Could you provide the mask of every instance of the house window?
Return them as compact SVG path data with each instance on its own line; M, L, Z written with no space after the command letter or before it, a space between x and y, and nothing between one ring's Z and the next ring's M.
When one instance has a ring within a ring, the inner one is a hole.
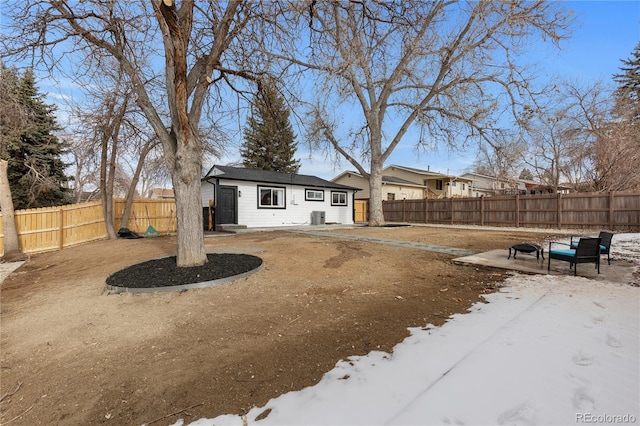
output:
M310 201L324 201L324 191L320 190L310 189L305 189L305 200Z
M455 181L454 182L453 180L452 185L454 188L457 184L457 182Z
M439 179L438 179L435 181L436 185L436 190L442 190L443 188L443 181Z
M393 193L387 193L387 199L388 201L392 201L395 200L395 194Z
M258 203L258 208L285 208L285 192L284 188L274 187L264 187L258 186L258 192L259 196Z
M347 204L347 193L345 192L338 192L332 191L331 195L332 197L331 205L342 206L346 206Z
M466 189L466 185L464 182L462 185L462 190L464 191Z

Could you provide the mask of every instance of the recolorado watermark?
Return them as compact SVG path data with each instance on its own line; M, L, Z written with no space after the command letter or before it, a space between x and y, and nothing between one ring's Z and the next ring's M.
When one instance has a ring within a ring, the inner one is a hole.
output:
M633 424L637 423L637 416L630 414L610 414L576 413L576 423L589 424Z

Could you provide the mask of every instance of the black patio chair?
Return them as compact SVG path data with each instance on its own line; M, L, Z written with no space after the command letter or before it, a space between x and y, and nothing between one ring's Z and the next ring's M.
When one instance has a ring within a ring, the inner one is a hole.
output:
M610 265L610 251L612 240L614 234L606 231L601 231L599 234L599 238L601 238L600 249L600 253L607 255L608 264ZM572 236L570 244L573 249L577 246L579 237Z
M600 248L601 238L580 238L575 248L571 248L571 244L556 242L552 241L549 243L548 260L548 271L550 271L550 265L551 259L565 261L570 263L570 268L574 268L574 276L577 275L577 263L594 263L599 275L600 271ZM552 244L561 244L570 247L566 249L552 249Z

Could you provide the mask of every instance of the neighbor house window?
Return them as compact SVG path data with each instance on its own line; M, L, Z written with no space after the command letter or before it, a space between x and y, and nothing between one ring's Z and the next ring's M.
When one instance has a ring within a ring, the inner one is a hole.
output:
M395 194L393 193L387 193L387 199L388 201L392 201L395 200Z
M258 186L258 193L259 197L258 202L258 208L285 208L285 192L284 188L274 187L262 187Z
M324 190L306 189L305 192L305 200L310 201L324 201Z
M436 190L442 190L443 188L443 181L438 179L435 182L436 186Z
M332 190L331 197L332 195L332 200L331 204L334 205L339 205L346 206L347 204L347 193L345 192L333 192Z
M464 182L462 185L462 190L464 191L466 189L466 185Z

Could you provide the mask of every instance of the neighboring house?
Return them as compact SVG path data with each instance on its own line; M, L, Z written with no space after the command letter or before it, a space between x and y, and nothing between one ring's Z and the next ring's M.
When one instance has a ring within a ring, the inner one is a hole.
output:
M441 173L395 165L390 165L382 170L382 194L383 200L415 199L460 197L468 196L468 190L472 180L460 177L447 175ZM369 199L369 181L357 172L347 171L334 178L333 182L365 188L357 194L357 199Z
M473 173L466 173L460 176L472 180L472 184L470 188L468 196L473 197L503 195L513 195L517 193L522 195L533 194L540 194L553 193L553 189L548 186L534 181L519 179L501 179L496 177ZM569 193L569 187L561 185L558 189L557 193Z
M402 179L383 175L382 180L382 194L384 200L421 199L425 197L427 187L423 185L418 184ZM356 199L370 199L369 183L368 180L358 173L354 171L345 171L331 181L333 182L345 185L364 188L356 193Z
M329 223L354 224L354 195L359 188L335 183L313 176L268 171L226 166L213 166L201 181L202 206L205 219L205 229L208 229L208 218L209 204L213 205L213 221L217 230L232 225L250 228Z
M471 180L463 177L442 174L442 173L396 165L391 165L383 169L383 175L404 179L415 183L424 185L426 188L426 194L421 198L438 198L467 197L469 186L472 182Z
M563 184L559 184L556 192L550 185L537 182L525 180L520 180L521 186L524 190L520 193L527 194L551 194L555 193L562 194L568 194L572 191L573 187L571 185Z
M149 198L158 199L174 199L175 197L174 190L172 189L158 188L153 188L149 190Z
M469 191L469 197L504 195L514 194L525 190L523 181L503 179L476 173L466 173L461 176L471 180L472 182Z

